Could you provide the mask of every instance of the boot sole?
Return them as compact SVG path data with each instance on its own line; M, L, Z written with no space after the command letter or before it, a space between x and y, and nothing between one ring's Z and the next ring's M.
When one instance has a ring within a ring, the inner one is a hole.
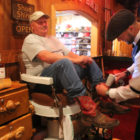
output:
M132 110L128 110L120 112L115 111L107 109L100 109L101 112L107 114L124 114L130 112Z
M110 129L108 128L113 128L119 125L121 123L119 121L115 121L117 122L113 125L112 124L108 125L102 124L97 124L93 122L92 125L92 126L101 128L105 128Z
M82 119L82 121L84 124L88 124L88 126L92 126L100 128L104 128L108 129L109 128L113 128L119 125L120 124L119 120L115 120L117 121L113 123L115 124L102 124L96 123L93 121Z

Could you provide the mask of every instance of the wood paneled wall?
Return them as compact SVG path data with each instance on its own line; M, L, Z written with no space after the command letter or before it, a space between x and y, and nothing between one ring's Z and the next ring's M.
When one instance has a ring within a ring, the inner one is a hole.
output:
M12 27L13 20L11 18L11 0L0 0L0 50L5 50L16 49L20 49L21 47L21 45L23 41L23 37L15 37L13 36Z
M13 34L12 27L13 21L11 17L11 0L0 0L0 53L2 58L2 62L4 62L6 67L6 74L8 78L9 76L12 80L16 80L19 79L18 64L17 55L18 57L18 52L20 51L22 43L23 43L23 38L25 37L15 37Z

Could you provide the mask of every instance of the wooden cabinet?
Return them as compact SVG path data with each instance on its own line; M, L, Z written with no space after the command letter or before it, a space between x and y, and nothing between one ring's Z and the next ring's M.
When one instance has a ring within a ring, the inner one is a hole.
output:
M28 90L26 84L22 84L18 82L13 82L11 87L6 89L0 90L0 140L8 140L12 139L17 140L15 139L24 140L30 140L32 135L32 119L31 114L29 111L29 101Z

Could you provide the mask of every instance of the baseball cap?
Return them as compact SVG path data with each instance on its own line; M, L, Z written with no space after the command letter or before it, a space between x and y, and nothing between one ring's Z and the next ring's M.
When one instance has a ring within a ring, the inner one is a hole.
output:
M34 13L29 16L29 20L30 24L32 21L36 21L37 20L43 16L47 18L48 20L49 16L41 11L35 11Z
M136 93L139 94L140 94L140 77L136 78L132 78L130 81L129 79L129 85L131 90Z
M126 9L121 9L123 10L120 10L113 15L110 20L108 24L106 34L106 38L108 41L112 41L116 38L123 32L131 25L133 24L135 20L135 16L131 11Z

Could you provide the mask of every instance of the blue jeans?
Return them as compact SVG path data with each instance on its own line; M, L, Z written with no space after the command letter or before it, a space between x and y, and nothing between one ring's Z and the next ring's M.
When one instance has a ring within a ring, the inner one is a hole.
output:
M61 87L67 90L68 94L66 95L70 98L73 98L77 96L82 96L86 94L86 89L81 80L82 79L85 77L87 77L91 83L91 84L93 88L99 83L104 81L103 78L102 73L97 64L96 64L94 60L93 63L88 65L87 66L86 68L82 68L82 67L76 64L73 64L70 60L66 59L62 59L52 64L48 67L43 69L41 76L44 76L53 77L54 82L54 86L57 87Z

